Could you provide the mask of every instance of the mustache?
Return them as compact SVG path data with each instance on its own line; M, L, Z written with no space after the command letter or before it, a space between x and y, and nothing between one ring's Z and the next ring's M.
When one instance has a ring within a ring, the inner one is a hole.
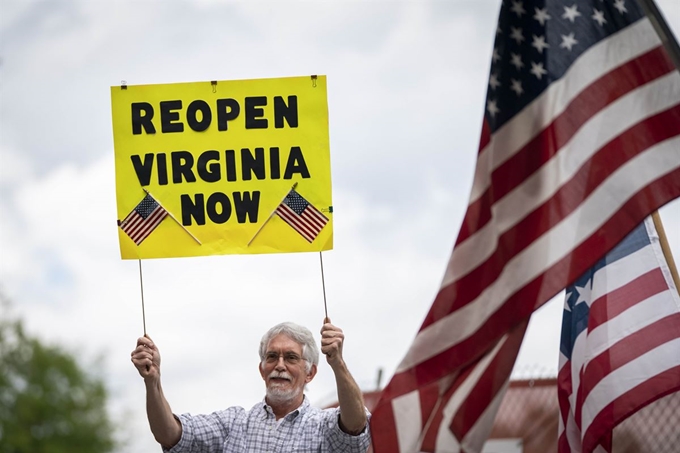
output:
M285 379L289 381L292 381L292 376L285 372L281 372L274 370L269 375L270 379L274 378Z

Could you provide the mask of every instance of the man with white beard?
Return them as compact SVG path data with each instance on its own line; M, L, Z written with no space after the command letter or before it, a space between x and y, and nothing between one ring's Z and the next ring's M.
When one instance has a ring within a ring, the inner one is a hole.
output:
M321 330L321 349L335 375L339 407L325 410L312 407L304 393L305 385L316 376L319 354L319 350L310 331L304 327L288 322L275 325L262 337L259 350L260 360L259 371L266 385L266 397L249 410L239 407L232 407L206 415L173 414L162 390L160 379L160 352L149 337L140 337L131 355L133 363L145 381L147 414L152 433L165 452L173 453L300 452L330 452L365 453L370 443L368 420L370 415L364 405L362 393L348 370L342 355L344 333L326 318Z

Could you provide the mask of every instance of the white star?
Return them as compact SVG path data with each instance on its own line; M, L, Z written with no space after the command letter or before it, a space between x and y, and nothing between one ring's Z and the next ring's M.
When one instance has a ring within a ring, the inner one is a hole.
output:
M575 4L571 7L564 7L565 12L562 16L562 18L567 19L574 23L576 17L581 16L581 13L576 9L578 8L576 4Z
M583 287L574 285L574 288L578 294L578 298L574 305L574 307L582 303L589 305L589 302L592 302L591 297L591 293L592 291L590 286L590 281L589 279Z
M501 84L498 79L498 75L496 73L492 73L490 76L489 80L489 84L492 89L493 90L494 90L500 86L501 86Z
M492 55L492 60L494 63L498 62L501 58L501 57L496 47L495 49L494 47Z
M511 85L511 90L515 92L518 96L522 94L523 93L523 89L519 80L513 79L512 78Z
M511 64L516 67L517 70L520 70L524 65L519 54L511 53Z
M624 4L625 0L615 0L614 5L614 7L618 10L620 14L627 12L627 10Z
M518 43L516 44L521 44L521 42L525 40L525 39L522 33L522 29L521 28L511 27L511 36L510 34L511 39L513 39Z
M520 1L513 1L512 4L511 11L515 12L520 19L522 15L526 13L526 12L523 7L523 3Z
M540 26L545 26L546 21L552 18L549 16L547 12L547 8L540 9L536 8L535 9L535 15L532 17L536 20L542 25Z
M572 49L573 45L577 44L578 42L579 41L575 40L574 34L573 32L568 35L561 35L562 39L562 44L561 42L560 47L568 49L570 52Z
M543 67L543 63L541 62L537 63L531 62L532 69L529 71L533 74L540 80L540 78L541 80L543 75L547 74L547 70Z
M544 36L539 36L533 35L533 39L532 46L535 47L538 52L542 54L543 50L549 47L549 46L546 42Z
M500 111L496 105L496 101L490 99L487 103L487 110L493 119L493 117Z
M496 34L501 34L502 32L502 30L500 26L501 25L497 26Z
M606 19L605 19L603 11L600 11L596 9L594 9L594 13L592 17L592 19L596 21L601 27L605 23L607 23Z

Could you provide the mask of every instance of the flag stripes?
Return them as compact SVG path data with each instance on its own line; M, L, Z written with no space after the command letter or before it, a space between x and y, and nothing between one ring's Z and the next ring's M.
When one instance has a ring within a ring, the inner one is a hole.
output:
M648 214L680 194L680 75L675 71L649 21L643 18L586 49L560 78L555 80L521 111L496 128L492 109L483 124L477 166L469 205L439 291L415 339L385 390L373 416L375 453L390 452L438 451L436 440L424 445L423 428L437 431L436 439L454 436L460 443L443 451L457 451L497 394L490 394L474 414L460 410L463 421L448 426L429 403L423 404L422 397L431 399L430 390L444 379L455 379L466 367L475 366L511 328L525 321L533 311L582 274L629 233ZM437 394L443 405L452 395L439 386ZM475 400L484 383L463 398ZM405 439L399 432L418 433Z

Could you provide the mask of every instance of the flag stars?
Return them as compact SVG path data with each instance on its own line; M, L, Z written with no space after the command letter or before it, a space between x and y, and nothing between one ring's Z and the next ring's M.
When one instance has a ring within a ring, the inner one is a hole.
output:
M519 80L513 79L511 81L511 87L510 89L516 93L518 97L519 96L523 93L523 89Z
M520 55L515 53L511 53L511 64L519 71L523 66L524 68L524 63L522 62L521 57Z
M536 63L532 62L531 65L532 67L530 71L533 74L540 80L542 79L542 76L547 74L547 70L544 67L542 62Z
M498 63L496 62L500 61L501 57L499 53L497 48L494 48L493 51L492 55L492 59L493 63Z
M560 45L561 48L565 48L570 51L571 51L573 46L579 42L574 38L574 34L573 32L568 35L561 35L562 39L562 43Z
M564 7L564 13L562 16L563 19L567 19L574 23L575 19L581 15L576 4L575 4L570 7Z
M627 12L627 8L625 6L625 0L615 0L614 4L614 8L615 8L620 12L618 13L623 14Z
M603 26L607 22L604 16L604 12L596 9L594 9L594 13L592 17L593 20L597 22L601 26Z
M513 1L512 4L511 11L515 13L519 19L524 14L526 14L526 10L524 10L523 6L523 2L519 1Z
M535 8L535 14L533 17L535 20L539 22L541 26L545 26L545 23L552 17L548 15L547 8L539 9L540 8Z
M495 117L496 114L500 112L500 111L497 106L497 104L495 100L488 100L487 103L487 110L492 118Z
M498 79L498 75L496 73L492 73L489 78L489 86L490 86L492 90L494 90L500 86L501 86L501 84Z
M525 39L522 33L522 29L521 28L511 27L511 32L510 36L512 40L513 39L518 43L516 44L521 44Z
M549 47L548 43L546 41L544 36L539 36L533 35L533 40L532 45L538 52L542 54L545 49Z

